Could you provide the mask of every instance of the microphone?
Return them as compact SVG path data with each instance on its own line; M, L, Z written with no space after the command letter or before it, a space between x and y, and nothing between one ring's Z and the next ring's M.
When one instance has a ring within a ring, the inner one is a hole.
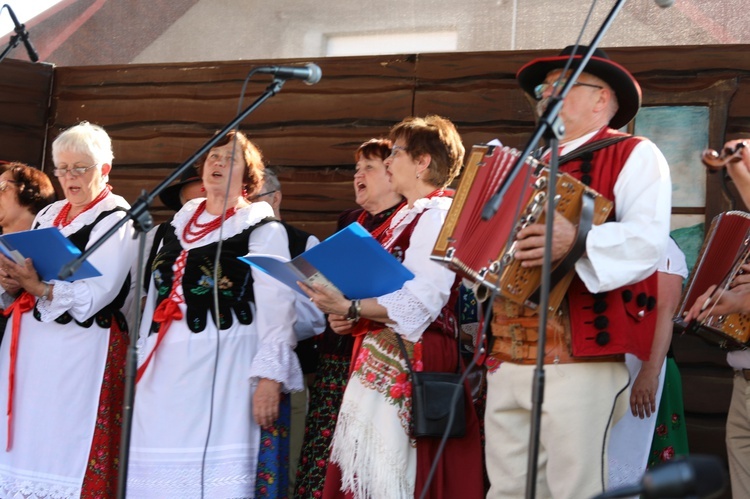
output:
M661 464L646 472L643 477L640 484L616 488L599 495L594 499L622 498L641 494L644 499L673 498L695 498L708 499L718 497L725 490L727 483L727 473L721 461L714 456L704 455L692 455L677 458Z
M266 74L273 74L276 78L287 79L302 79L307 85L312 85L320 81L322 74L322 72L319 66L313 63L309 63L304 66L266 66L257 68L254 72Z
M655 2L658 6L662 8L666 8L670 7L674 4L674 0L655 0Z
M17 35L21 40L24 44L29 57L32 62L38 62L39 58L37 53L29 39L29 34L25 27L25 25L20 23L14 13L10 6L11 5L6 4L5 7L7 8L13 22L15 26L15 31Z

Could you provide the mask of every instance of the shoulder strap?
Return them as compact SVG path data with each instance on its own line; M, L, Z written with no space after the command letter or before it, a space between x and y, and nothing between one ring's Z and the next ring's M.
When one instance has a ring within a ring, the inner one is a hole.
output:
M560 165L580 157L588 153L596 151L632 137L631 135L622 135L620 136L612 137L595 141L585 145L575 150L560 157L559 162Z

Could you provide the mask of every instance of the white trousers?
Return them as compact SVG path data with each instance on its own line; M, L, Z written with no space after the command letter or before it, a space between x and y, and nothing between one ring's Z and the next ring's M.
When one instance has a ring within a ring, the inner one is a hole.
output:
M536 498L575 499L588 498L601 493L606 485L606 440L612 424L624 414L628 406L627 388L629 379L627 367L621 362L586 362L545 366L545 388L542 411L536 493ZM526 483L534 366L503 363L498 370L488 376L487 405L485 419L487 469L491 485L487 498L520 498L524 496Z

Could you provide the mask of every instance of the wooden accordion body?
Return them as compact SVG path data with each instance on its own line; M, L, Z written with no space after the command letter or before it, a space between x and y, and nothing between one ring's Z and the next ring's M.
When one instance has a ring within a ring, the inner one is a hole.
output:
M535 295L541 283L541 266L525 268L513 258L515 234L525 226L544 221L544 208L547 202L548 171L543 164L528 158L522 166L521 172L510 182L509 175L520 154L517 150L506 147L479 145L473 147L445 222L434 247L431 258L446 264L462 276L474 282L478 288L493 291L513 302L534 309L538 308L538 299ZM558 200L556 210L576 225L580 217L584 195L593 199L593 225L606 221L613 203L567 174L559 174L556 186ZM554 312L559 306L574 275L573 269L550 290L549 309ZM483 220L481 216L482 209L496 191L509 181L505 196L496 215L489 220ZM480 300L484 293L478 293Z
M750 214L739 211L731 211L720 214L713 219L704 239L703 244L686 286L674 321L678 328L685 332L697 335L710 343L728 350L746 349L750 344L750 314L731 314L724 316L709 316L701 323L686 324L682 319L683 313L689 310L698 298L713 285L718 285L717 293L727 286L741 271L740 266L748 261L750 254Z

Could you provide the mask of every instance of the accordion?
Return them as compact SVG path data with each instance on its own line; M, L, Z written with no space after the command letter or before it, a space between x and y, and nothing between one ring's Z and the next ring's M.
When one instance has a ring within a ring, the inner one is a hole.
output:
M712 344L728 350L746 349L750 344L750 314L731 314L724 316L709 316L701 323L693 322L686 324L682 319L683 313L689 310L698 298L712 285L718 285L716 293L720 293L741 271L740 266L747 262L750 255L750 214L739 211L732 211L719 214L713 219L704 239L703 245L682 296L681 302L674 320L677 329L686 333L695 334Z
M486 297L486 291L493 291L515 303L534 309L539 305L538 290L541 283L542 266L525 268L513 258L515 234L525 226L544 221L544 208L547 202L548 171L543 164L530 158L525 160L519 173L512 180L509 173L521 154L517 150L506 147L479 145L473 147L446 219L432 252L431 258L447 265L463 277L475 282L478 298ZM566 173L557 176L556 211L575 224L587 219L590 224L600 224L608 218L613 203ZM574 275L572 267L554 282L557 268L553 269L553 282L548 304L551 312L558 308ZM489 220L483 220L481 214L483 207L501 186L506 186L506 194L496 215Z

